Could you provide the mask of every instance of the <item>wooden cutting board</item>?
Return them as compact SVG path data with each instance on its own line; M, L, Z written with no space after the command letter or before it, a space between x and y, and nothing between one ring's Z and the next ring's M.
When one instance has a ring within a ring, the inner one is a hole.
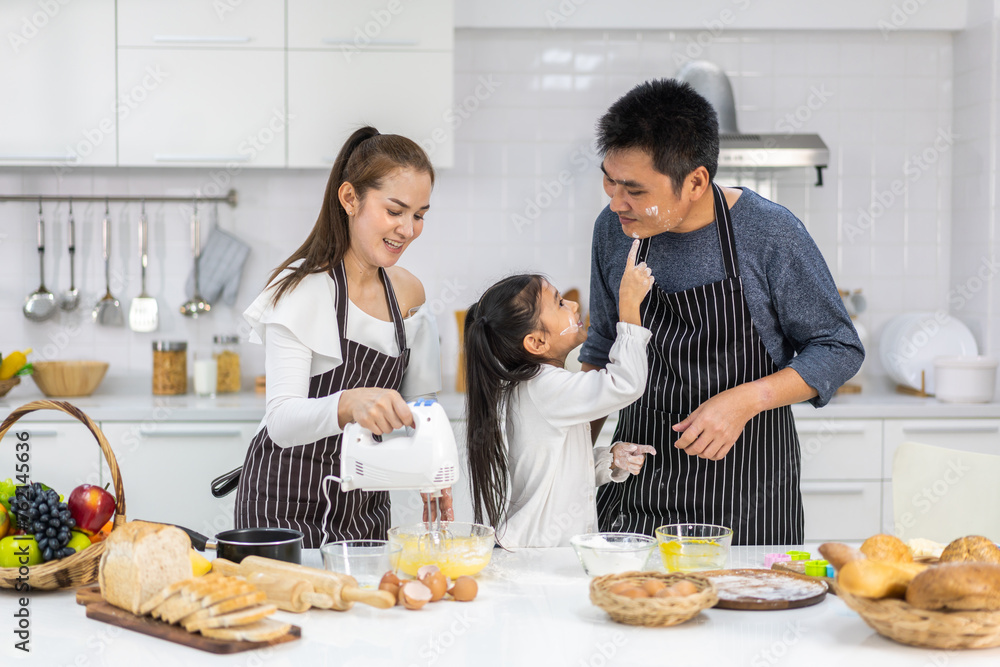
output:
M76 602L85 606L87 617L162 639L212 653L221 654L228 654L257 649L301 639L301 627L293 625L287 634L274 640L259 642L222 640L206 637L198 633L191 633L178 626L172 625L149 616L137 616L127 611L109 604L102 598L98 585L77 588Z
M819 578L806 576L788 572L760 569L738 569L734 570L716 570L696 573L710 579L717 589L719 601L715 608L742 610L780 610L811 606L824 600L829 586Z

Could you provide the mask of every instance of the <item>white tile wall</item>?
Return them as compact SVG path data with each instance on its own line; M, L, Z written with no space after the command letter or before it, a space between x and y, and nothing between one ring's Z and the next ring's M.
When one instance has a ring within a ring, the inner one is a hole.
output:
M965 142L936 153L928 169L908 172L905 160L920 155L965 112L962 123L980 123L971 102L952 115L952 89L978 91L978 72L961 79L977 60L970 45L955 48L957 77L952 74L952 36L946 33L810 32L729 31L704 43L695 32L506 31L458 30L456 37L455 105L468 113L456 128L456 167L440 172L424 235L408 252L402 263L422 278L433 310L440 314L446 376L454 375L456 335L452 310L465 307L491 282L513 270L545 271L560 288L578 287L587 292L592 222L605 203L591 146L594 123L612 101L645 78L673 75L692 55L719 63L733 79L741 131L817 131L832 149L824 187L815 188L811 170L720 174L720 182L747 184L792 209L810 229L840 286L866 291L870 308L860 319L876 335L888 318L905 310L946 307L951 262L952 164L960 150L974 155L976 147ZM4 204L0 253L0 350L32 344L42 357L95 357L112 361L112 374L149 373L151 339L187 339L193 348L206 348L213 333L241 330L239 314L264 282L269 271L305 238L318 212L327 174L311 171L246 171L231 178L240 195L239 208L219 207L219 223L254 247L236 307L221 306L197 322L177 315L189 266L187 218L179 205L149 205L152 233L150 288L164 312L162 331L148 335L95 328L85 311L41 325L26 322L20 314L22 299L39 282L33 248L34 207L27 204ZM0 170L0 187L4 192L185 193L212 183L210 170L78 170L61 178L46 169ZM138 292L138 260L134 247L137 206L113 205L115 294L126 302ZM76 206L81 239L78 282L87 308L99 298L103 282L98 240L102 206ZM45 207L49 226L48 287L61 290L68 284L64 239L66 204ZM246 375L263 372L262 353L243 345ZM482 77L499 84L484 100L474 96ZM563 171L571 183L557 192L554 185ZM881 372L872 353L865 372ZM970 253L982 245L966 236ZM903 194L891 194L897 181Z

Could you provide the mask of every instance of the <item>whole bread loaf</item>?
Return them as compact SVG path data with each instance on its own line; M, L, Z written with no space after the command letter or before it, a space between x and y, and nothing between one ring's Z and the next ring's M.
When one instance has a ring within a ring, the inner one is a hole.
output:
M109 603L139 615L144 603L170 584L192 577L193 573L188 553L191 548L190 538L182 531L176 527L138 521L134 521L112 531L106 541L106 546L99 566L99 584L103 598Z
M895 536L886 534L877 534L867 539L859 549L870 560L894 562L912 562L914 557L904 542Z
M941 554L940 559L946 562L953 562L970 561L1000 564L1000 548L985 536L971 535L956 539L945 547Z
M944 609L955 610L1000 610L1000 565L980 562L953 562L931 567L918 575L911 581L906 593L906 601L915 607L930 610Z

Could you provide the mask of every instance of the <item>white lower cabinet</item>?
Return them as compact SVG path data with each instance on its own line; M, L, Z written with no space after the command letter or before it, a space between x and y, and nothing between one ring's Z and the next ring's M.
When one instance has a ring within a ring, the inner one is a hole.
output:
M809 542L824 541L859 541L879 532L880 522L882 483L878 480L872 481L802 482L801 487L805 516L805 540Z
M30 422L16 423L4 437L0 453L0 479L10 478L17 483L18 465L22 473L26 471L31 482L41 482L55 489L66 498L76 486L85 483L100 484L100 465L103 457L95 436L79 421Z
M220 531L235 527L233 513L235 493L221 499L214 498L209 490L212 479L242 464L249 444L258 427L258 422L103 422L102 429L112 444L120 470L126 497L126 511L129 521L138 519L178 524L210 536ZM102 479L110 481L110 472L105 465Z

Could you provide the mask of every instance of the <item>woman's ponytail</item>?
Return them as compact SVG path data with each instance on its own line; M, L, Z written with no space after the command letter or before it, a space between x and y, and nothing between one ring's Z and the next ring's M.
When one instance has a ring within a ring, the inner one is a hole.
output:
M478 302L467 310L464 331L465 366L467 393L466 409L467 447L475 522L485 522L499 530L506 519L509 481L509 469L502 424L504 413L513 392L519 384L537 376L541 362L524 348L523 338L538 328L538 306L545 279L538 275L515 275L500 281L485 292Z

